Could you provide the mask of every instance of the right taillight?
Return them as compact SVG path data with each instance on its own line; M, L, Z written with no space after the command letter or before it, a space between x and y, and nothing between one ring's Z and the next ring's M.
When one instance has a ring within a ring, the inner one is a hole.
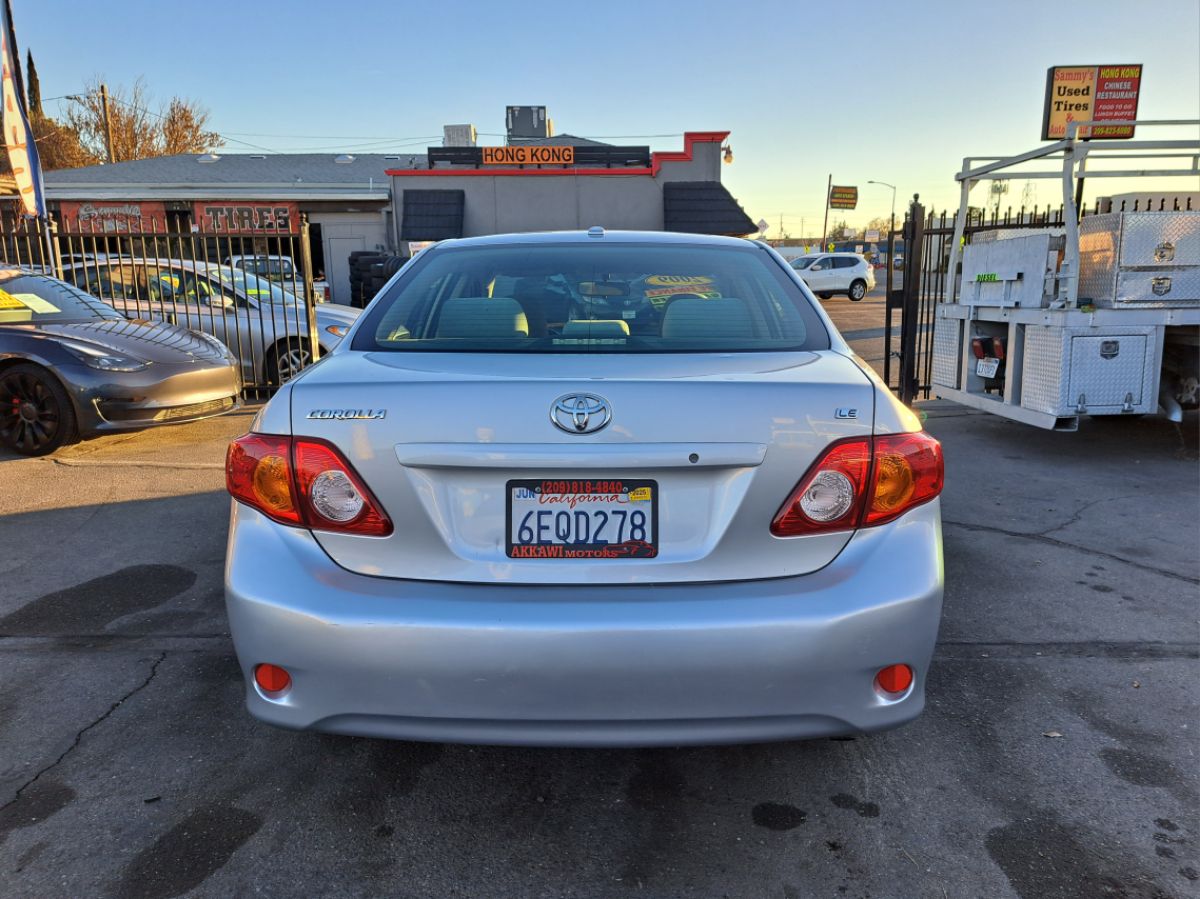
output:
M227 489L233 498L250 506L282 524L369 536L386 536L392 533L392 524L380 505L350 465L332 444L315 438L248 434L230 443L226 464Z
M940 443L924 432L874 437L872 488L866 505L862 526L872 526L893 520L909 509L933 499L941 493L944 480L944 466Z
M788 497L770 525L774 536L785 537L874 526L894 520L908 510L934 498L941 492L945 476L940 443L924 432L842 440L830 445Z

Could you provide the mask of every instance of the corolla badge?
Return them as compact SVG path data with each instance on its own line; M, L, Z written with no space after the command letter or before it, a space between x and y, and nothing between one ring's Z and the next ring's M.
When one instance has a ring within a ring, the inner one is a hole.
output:
M576 434L594 433L604 428L612 420L611 408L607 400L596 395L581 393L562 396L555 400L551 407L550 417L555 426L566 432Z
M386 418L386 409L316 409L309 412L306 418L321 420L377 420Z

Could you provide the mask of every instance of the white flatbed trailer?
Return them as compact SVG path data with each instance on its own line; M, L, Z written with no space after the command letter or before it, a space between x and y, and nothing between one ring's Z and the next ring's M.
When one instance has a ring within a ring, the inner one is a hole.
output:
M940 397L1042 428L1075 431L1081 415L1135 416L1160 411L1178 422L1184 408L1200 403L1200 210L1119 211L1080 219L1075 190L1079 178L1183 176L1200 188L1200 120L1102 123L1197 129L1197 139L1173 140L1084 141L1076 136L1079 128L1097 123L1072 122L1066 139L1008 158L966 158L960 173L961 197L947 271L955 274L962 259L962 278L950 278L951 294L936 306L932 372L933 391ZM970 245L963 240L969 226L969 191L979 181L1059 177L1063 193L1063 225L1052 228L974 232ZM1089 162L1120 159L1147 167L1087 168ZM1040 160L1060 164L1055 169L1030 172L1019 167Z

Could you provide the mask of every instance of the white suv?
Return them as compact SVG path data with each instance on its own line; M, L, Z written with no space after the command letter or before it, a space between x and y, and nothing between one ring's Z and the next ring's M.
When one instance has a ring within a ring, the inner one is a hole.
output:
M835 293L847 295L851 301L860 301L875 285L874 271L862 255L848 252L806 255L792 260L791 265L814 293L822 299L828 299Z

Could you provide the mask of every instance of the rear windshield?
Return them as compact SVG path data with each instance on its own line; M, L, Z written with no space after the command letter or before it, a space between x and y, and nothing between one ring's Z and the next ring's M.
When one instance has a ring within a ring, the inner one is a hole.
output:
M769 255L757 247L610 244L517 244L500 247L451 247L427 251L372 307L354 340L355 350L568 353L740 352L827 349L830 338L804 292Z

